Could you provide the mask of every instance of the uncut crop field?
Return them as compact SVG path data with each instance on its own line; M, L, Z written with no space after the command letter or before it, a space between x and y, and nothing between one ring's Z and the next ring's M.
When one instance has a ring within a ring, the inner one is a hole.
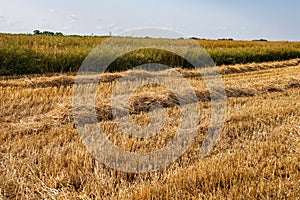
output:
M0 34L0 75L13 75L49 73L77 72L81 64L90 51L102 42L110 38L109 37L75 36L58 36L36 35L28 35ZM254 41L239 41L217 40L195 40L205 48L217 65L227 65L256 62L282 61L300 57L300 42L292 42L282 41L278 42ZM112 65L111 71L123 71L128 69L131 65L136 66L149 62L146 58L151 57L153 62L164 62L168 64L172 63L172 67L189 67L187 66L181 66L182 60L176 58L161 51L155 52L141 52L145 55L149 55L143 58L139 57L137 53L132 56L130 60L120 60ZM184 44L184 40L178 39L177 45Z
M224 127L217 143L212 151L202 159L199 158L199 150L208 128L211 108L208 91L202 79L195 70L176 68L189 81L199 100L198 105L201 111L199 126L195 140L183 156L167 167L159 171L139 174L133 174L117 171L98 162L86 149L76 132L72 112L72 95L75 76L71 74L60 74L49 76L40 75L19 77L3 77L0 83L0 199L173 199L300 199L300 58L283 61L218 66L218 68L225 86L227 98L227 109ZM99 125L115 145L132 152L147 152L154 151L164 146L173 138L179 123L180 108L170 93L163 88L156 85L149 85L135 92L131 100L132 119L141 126L149 124L149 111L144 107L156 103L163 104L169 117L160 133L150 139L140 140L126 137L118 127L111 114L110 95L117 81L128 72L105 73L99 86L95 106ZM74 43L75 38L69 38L74 52L81 51ZM45 45L42 49L41 54L49 49L50 54L54 48ZM63 47L57 46L57 54L64 54ZM225 45L207 40L207 45ZM17 42L31 42L29 35L27 40L21 39ZM86 45L92 47L87 38ZM161 76L160 72L154 72L156 76ZM232 51L241 52L236 50L232 46ZM278 49L282 50L282 46L278 45ZM35 48L34 42L31 48Z

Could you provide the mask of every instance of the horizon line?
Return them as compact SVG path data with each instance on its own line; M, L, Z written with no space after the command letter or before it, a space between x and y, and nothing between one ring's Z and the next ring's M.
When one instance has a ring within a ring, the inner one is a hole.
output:
M286 39L280 40L270 40L266 38L243 39L236 39L232 37L211 38L200 37L196 36L189 36L186 38L181 37L177 38L158 37L142 36L122 36L114 35L106 34L108 35L103 34L103 35L91 33L92 34L65 34L59 31L54 31L44 30L46 31L41 31L41 33L39 34L32 33L26 32L28 33L20 32L0 32L0 34L17 35L29 35L36 36L40 35L55 36L63 37L64 36L70 37L74 36L81 37L121 37L140 38L144 38L163 39L184 39L189 40L187 39L202 40L211 40L218 41L216 40L225 41L252 41L271 42L300 42L300 40L290 40ZM47 32L57 34L57 33L61 33L63 35L53 35L45 33L42 32Z

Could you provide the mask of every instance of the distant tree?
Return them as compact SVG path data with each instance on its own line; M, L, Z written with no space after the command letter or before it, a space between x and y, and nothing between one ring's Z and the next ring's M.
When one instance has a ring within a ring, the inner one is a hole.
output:
M222 38L217 40L224 40L233 41L235 39L231 38Z
M47 35L55 35L54 32L47 31L43 31L42 34Z
M188 39L195 40L208 40L205 38L201 38L195 37L191 37Z
M265 39L259 39L257 40L252 40L254 41L258 41L267 42L269 40Z
M32 32L36 35L41 34L40 30L35 30Z
M49 31L45 31L35 30L32 32L36 35L48 35L55 36L53 35L58 36L63 36L63 33L59 32L54 32L56 33Z
M63 33L59 32L56 32L55 35L58 36L63 36Z

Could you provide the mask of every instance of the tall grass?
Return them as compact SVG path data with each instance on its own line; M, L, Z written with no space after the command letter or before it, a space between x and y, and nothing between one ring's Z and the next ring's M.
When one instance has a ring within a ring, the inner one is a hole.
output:
M28 35L0 34L0 75L13 75L28 74L66 72L76 72L79 68L84 59L92 49L105 40L108 37L96 37L64 36ZM235 41L197 40L205 48L217 65L242 64L254 62L261 62L286 60L300 57L300 42L275 42L253 41ZM111 71L124 71L131 67L146 63L150 61L171 65L171 67L189 67L190 65L181 58L166 51L153 50L143 50L135 52L126 57L121 58L112 64L109 69ZM178 40L178 45L182 44L182 40ZM143 57L139 57L139 53L143 53Z

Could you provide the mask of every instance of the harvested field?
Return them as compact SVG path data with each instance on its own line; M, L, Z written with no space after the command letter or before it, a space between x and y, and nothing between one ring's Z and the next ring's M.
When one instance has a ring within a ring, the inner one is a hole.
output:
M53 76L31 76L15 78L1 78L0 83L0 199L101 199L105 198L118 199L181 199L185 198L222 199L300 199L300 58L287 61L224 66L218 68L225 86L227 98L227 110L224 127L215 148L203 159L199 159L199 150L209 126L211 111L210 95L203 79L196 70L177 69L188 81L193 88L198 99L197 105L201 111L199 118L200 122L195 140L183 156L169 166L159 171L139 174L127 173L111 169L97 161L86 149L76 132L72 111L72 98L75 74L61 74ZM148 85L134 92L128 107L112 105L110 99L112 91L118 80L128 73L150 73L142 71L138 72L121 72L104 74L98 87L95 106L98 121L89 121L89 123L98 123L112 142L119 147L129 151L141 153L158 150L166 145L174 136L179 125L180 107L174 94L162 87L155 85ZM152 138L140 139L125 136L117 125L112 114L112 109L129 109L131 117L136 123L145 126L149 123L149 114L157 115L150 107L157 104L163 105L168 117L162 130ZM82 78L87 86L91 83L92 79L87 76ZM82 119L88 120L89 113L82 113ZM124 94L131 92L129 87L124 89ZM188 98L189 94L182 93L183 97Z

